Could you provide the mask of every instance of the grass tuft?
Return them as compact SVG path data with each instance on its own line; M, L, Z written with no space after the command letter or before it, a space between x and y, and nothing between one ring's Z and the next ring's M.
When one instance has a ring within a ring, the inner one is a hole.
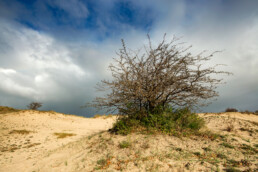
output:
M224 142L219 145L221 145L228 148L233 149L235 147L225 142Z
M123 141L119 143L119 147L122 149L131 147L131 143L128 141Z

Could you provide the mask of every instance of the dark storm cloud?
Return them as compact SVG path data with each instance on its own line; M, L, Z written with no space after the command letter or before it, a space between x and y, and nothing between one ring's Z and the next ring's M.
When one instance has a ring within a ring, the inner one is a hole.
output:
M258 9L257 11L258 1L228 1L218 0L214 1L166 0L159 1L151 0L141 0L121 1L117 0L85 1L78 0L64 1L58 0L52 1L48 0L24 1L0 1L0 105L4 105L23 108L33 100L44 102L42 109L82 115L91 115L95 113L94 109L81 109L80 107L98 95L93 86L102 79L112 78L107 68L113 57L116 57L115 53L120 47L120 39L124 38L128 47L134 49L140 47L147 42L145 34L149 32L153 40L154 44L158 42L166 31L168 39L173 35L184 36L182 40L193 45L192 52L196 53L204 49L212 51L217 50L225 51L215 56L211 64L218 63L228 64L227 68L222 68L235 74L228 77L222 76L228 83L219 87L220 96L217 101L203 110L208 111L221 111L228 107L233 107L243 110L257 110L258 94Z

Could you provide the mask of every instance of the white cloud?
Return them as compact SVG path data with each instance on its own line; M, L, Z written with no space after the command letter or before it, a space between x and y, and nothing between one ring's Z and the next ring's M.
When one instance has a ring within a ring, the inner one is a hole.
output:
M6 75L16 74L16 71L12 69L6 69L0 68L0 73L2 73Z
M21 85L11 78L10 79L9 73L10 75L10 69L6 76L6 71L8 71L9 70L5 70L5 74L4 72L0 72L0 78L1 82L0 85L0 90L11 95L20 96L20 97L29 98L35 98L36 94L37 96L37 91L34 89L33 88ZM12 72L14 71L12 69L12 71L11 74L16 74Z
M73 56L68 48L60 42L57 41L52 37L44 33L29 29L15 23L9 23L1 21L0 34L0 39L2 40L2 44L9 48L0 52L0 61L1 65L0 72L0 91L4 91L5 93L16 94L27 98L45 100L57 99L61 97L68 98L66 92L66 85L61 85L64 83L69 83L71 79L76 83L83 79L89 79L92 75L85 69L80 68L73 60Z

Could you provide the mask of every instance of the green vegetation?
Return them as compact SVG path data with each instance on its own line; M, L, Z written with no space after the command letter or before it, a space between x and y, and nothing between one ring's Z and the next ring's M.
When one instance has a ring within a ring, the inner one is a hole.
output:
M203 148L202 149L207 152L209 151L212 151L211 148L207 147Z
M197 114L191 112L188 108L180 109L173 111L172 108L167 108L163 111L156 111L153 113L147 113L146 115L140 114L135 114L133 115L120 117L113 127L110 131L114 133L119 134L126 135L132 132L139 131L149 133L163 133L171 135L184 135L184 136L199 130L200 128L204 126L204 119L199 118Z
M131 143L128 141L123 141L119 143L119 147L123 149L123 148L127 148L131 147Z
M97 165L99 165L93 169L97 170L104 169L109 167L110 163L111 163L110 160L112 157L109 157L108 154L106 158L102 158L97 161Z
M242 144L242 146L240 148L250 153L258 153L258 150L246 144Z
M235 147L225 142L224 142L220 144L223 146L231 149L232 149Z
M225 171L228 172L241 172L241 171L233 167L228 167L230 168L226 168Z

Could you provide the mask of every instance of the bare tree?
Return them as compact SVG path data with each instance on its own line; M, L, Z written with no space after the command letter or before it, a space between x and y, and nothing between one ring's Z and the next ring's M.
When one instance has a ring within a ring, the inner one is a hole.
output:
M42 106L42 103L38 102L34 102L30 103L28 106L27 105L28 109L36 110Z
M195 55L189 52L190 47L185 48L181 46L182 44L177 42L179 39L174 37L171 41L167 43L165 34L161 43L160 43L154 48L148 35L149 45L144 47L144 54L141 50L133 51L128 49L122 39L122 47L117 54L120 58L114 58L115 64L110 64L109 69L111 70L113 79L113 81L103 80L96 86L99 91L111 90L105 97L97 97L91 105L97 108L107 108L110 110L118 110L120 114L135 114L135 112L148 112L153 112L157 107L164 108L168 105L180 107L179 106L197 107L199 105L208 105L206 100L218 96L216 89L217 84L221 83L222 79L217 79L216 74L231 74L228 72L217 70L218 64L211 67L205 67L206 64L217 51L208 55L204 55L205 51Z

